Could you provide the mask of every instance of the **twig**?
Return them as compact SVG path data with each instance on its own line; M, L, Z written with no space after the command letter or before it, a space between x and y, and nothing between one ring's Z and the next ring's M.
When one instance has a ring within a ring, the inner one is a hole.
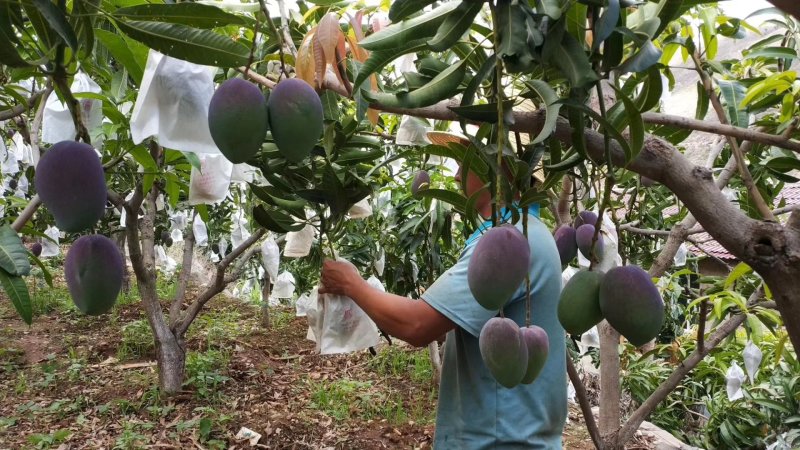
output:
M18 232L19 232L30 219L39 207L41 205L41 201L37 193L30 200L26 206L14 222L12 223L11 228Z
M566 360L568 376L571 381L576 393L577 398L589 433L593 443L598 450L602 450L603 444L601 436L591 408L586 390L572 361L568 351L567 350Z
M169 314L170 329L174 329L180 317L180 312L185 296L186 290L191 272L193 260L193 253L195 240L193 232L193 227L192 223L187 223L185 232L183 257L181 271L178 279L178 283L173 301L170 307Z
M744 155L735 138L728 136L728 142L734 154L740 175L752 200L762 216L767 220L776 221L776 220L757 188L744 159ZM692 57L698 73L701 78L703 85L716 112L720 123L724 125L729 125L728 118L722 106L719 98L714 90L711 78L703 68L698 53L694 52Z
M23 114L33 107L41 96L45 93L45 90L41 90L36 92L35 92L28 98L24 104L16 105L8 109L0 111L0 121L3 121L12 119Z
M48 98L54 89L52 83L49 79L46 84L46 88L41 98L42 99L36 112L32 123L29 130L30 134L30 142L32 154L36 155L40 154L39 138L40 134L44 111Z

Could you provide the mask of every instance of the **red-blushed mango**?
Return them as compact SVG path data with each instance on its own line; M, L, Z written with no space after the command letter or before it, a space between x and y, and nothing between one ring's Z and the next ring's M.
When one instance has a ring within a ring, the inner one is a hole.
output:
M31 244L30 251L34 256L39 257L41 254L43 247L42 249L42 244L38 242Z
M70 232L79 232L94 226L104 213L107 199L107 189L104 171L101 162L94 149L88 144L72 141L62 141L53 145L42 157L36 167L34 178L35 187L40 199L54 217L57 226L60 230Z
M208 122L210 133L215 143L225 157L233 163L243 163L251 159L261 147L268 129L268 116L267 103L259 88L251 82L238 78L233 78L225 81L217 89L212 97L209 105Z
M273 90L268 100L269 119L272 136L281 154L288 160L292 162L300 162L309 155L323 133L323 111L320 97L310 85L299 79L293 78L280 81Z
M562 290L557 310L559 322L567 332L574 335L581 335L600 322L603 318L599 302L599 295L603 274L595 271L582 270L574 274L567 283Z
M581 226L585 224L595 225L598 219L597 214L591 211L581 211L575 218L573 225L576 229Z
M416 173L414 178L412 182L411 188L412 194L416 196L420 190L427 189L430 185L431 180L428 172L424 170L421 170Z
M619 332L635 346L643 345L656 337L660 331L665 318L664 305L663 301L649 274L640 267L632 265L612 268L604 276L600 286L599 302L602 313L609 324Z
M656 183L655 181L649 178L644 176L640 176L640 182L642 186L647 187L651 187L655 185Z
M121 288L124 274L124 262L122 256L115 243L104 235L87 235L78 239L73 243L66 256L64 266L64 273L68 288L73 301L80 311L88 315L100 315L111 309L115 303Z
M592 248L592 242L595 231L595 224L585 224L580 226L576 230L576 244L581 253L588 259L592 259L590 256L590 251ZM603 257L603 238L602 233L600 233L594 246L594 254L598 261Z
M523 342L525 342L528 353L528 361L525 374L521 382L523 384L530 384L537 378L544 366L549 352L549 339L545 330L539 326L531 325L531 326L519 328Z
M562 266L566 265L576 257L578 249L576 241L576 230L571 226L565 224L558 228L554 234L554 237L559 254Z
M479 348L484 363L498 383L507 388L512 388L521 382L526 373L528 365L528 349L518 326L512 319L495 317L485 323L479 335Z
M529 270L530 258L530 248L524 235L515 227L511 225L502 225L490 229L480 238L473 251L468 266L467 279L470 290L474 297L480 305L489 310L499 310L510 300L525 278Z

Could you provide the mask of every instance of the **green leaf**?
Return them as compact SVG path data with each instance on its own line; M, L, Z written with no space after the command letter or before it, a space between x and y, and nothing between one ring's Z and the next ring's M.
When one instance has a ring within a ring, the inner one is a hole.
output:
M398 22L413 14L423 10L427 6L435 2L437 0L394 0L391 4L388 14L389 19L394 23Z
M476 17L481 10L483 5L483 1L462 1L455 10L450 13L438 28L436 35L427 42L432 51L442 52L453 46L467 31L473 23Z
M95 29L94 32L96 37L118 62L122 64L137 84L140 85L143 77L146 60L139 60L129 44L122 36L106 30L100 29ZM135 40L132 45L140 46L147 49Z
M561 2L558 0L536 0L537 11L550 17L553 21L557 21L561 17L562 13ZM585 13L585 5L584 7L584 15Z
M630 162L633 159L634 155L630 145L627 140L625 140L621 133L610 124L607 119L587 106L581 103L577 103L573 100L561 100L562 103L572 109L587 114L600 124L604 130L606 130L611 137L618 142L624 152L625 156L626 164Z
M559 54L555 55L555 59L554 63L560 68L570 81L571 86L578 88L584 88L598 80L598 76L593 69L588 57L581 44L570 34L564 34L561 44L561 48Z
M31 2L23 2L22 4L29 21L36 32L36 39L44 53L49 53L51 49L55 48L56 44L62 41L51 27L47 20L37 7Z
M114 12L114 16L128 20L139 20L174 23L194 26L198 28L212 28L230 25L245 25L249 24L243 17L232 14L214 6L196 3L177 3L173 4L142 4L118 9Z
M131 149L129 153L133 156L134 160L144 168L149 171L153 171L157 170L157 165L155 161L150 153L145 147L141 145L137 145ZM145 193L149 190L145 189Z
M466 147L457 143L451 143L447 146L433 145L428 145L422 148L422 152L432 155L451 158L462 163L466 155L470 153ZM471 163L471 170L479 175L485 175L490 167L480 158L474 158Z
M587 10L587 5L575 2L568 10L566 14L566 23L565 21L566 31L576 39L585 39Z
M423 38L406 42L403 46L394 48L387 50L372 51L366 61L362 64L354 81L353 86L354 93L358 91L362 83L367 80L369 76L381 70L386 65L395 59L405 54L415 52L427 48L427 41Z
M64 13L54 3L49 0L32 0L33 4L47 21L52 30L56 32L66 44L76 52L78 51L78 40L72 27L69 23Z
M182 152L185 157L192 167L199 171L201 171L202 165L200 160L196 153L188 152Z
M721 80L717 80L723 98L730 123L735 126L746 128L749 126L749 114L746 108L739 108L743 103L747 88L743 84L736 81Z
M784 47L767 47L754 50L744 55L747 58L755 58L759 57L777 59L795 59L799 57L795 49Z
M800 160L794 157L788 156L790 157L776 157L769 160L765 163L765 166L776 171L783 173L788 172L794 170L800 170Z
M273 210L268 210L262 205L258 205L253 210L253 217L256 222L263 227L271 231L279 233L286 233L292 231L299 231L306 225L302 223L297 223L289 216L281 212Z
M644 44L639 50L624 62L620 66L618 69L621 75L630 72L643 72L658 62L662 54L662 50L655 46L652 41L648 40Z
M91 55L94 47L94 34L93 29L94 25L93 21L94 15L90 14L86 6L87 0L73 0L72 18L75 23L75 32L77 37L81 44L81 50L84 55Z
M490 103L455 107L455 106L447 107L459 116L468 120L490 123L497 123L498 113L497 102ZM504 111L509 112L513 106L515 100L505 100L503 103L503 107Z
M615 86L612 85L617 93L617 100L621 99L625 107L625 112L628 119L627 121L629 129L630 139L630 154L625 156L628 163L637 156L643 147L644 141L644 126L640 112L632 100L623 92Z
M736 265L729 275L727 277L724 283L724 289L730 289L733 284L740 278L745 275L752 272L753 270L750 266L743 262Z
M0 226L0 267L12 276L23 276L29 274L31 267L28 258L28 252L16 231L7 224Z
M617 24L620 17L620 7L619 0L609 0L607 5L602 14L595 24L595 34L592 49L593 51L597 51L601 45L612 33Z
M365 151L358 149L350 149L352 150L341 151L336 159L336 163L344 165L350 165L364 162L373 161L385 155L385 151L378 149L374 149Z
M327 89L320 95L320 99L323 107L323 120L328 121L332 121L334 122L339 120L340 116L338 101L338 95L332 91Z
M449 2L443 4L435 9L420 16L391 25L367 37L359 42L359 45L365 49L372 51L377 50L386 50L406 46L409 41L432 37L435 34L440 24L443 22L447 15L458 7L459 2Z
M459 213L465 213L468 199L462 194L443 189L433 189L429 188L418 192L418 196L425 198L434 198L449 204L453 206Z
M0 269L0 283L20 316L29 326L32 322L32 310L30 298L27 286L23 278L18 276L14 276L7 273L4 269Z
M31 253L30 252L29 256L37 266L41 269L43 277L44 277L45 281L49 287L53 288L52 276L47 268L40 259Z
M189 27L184 25L159 22L133 21L116 20L118 27L129 36L160 52L170 56L197 64L221 67L237 67L246 65L248 61L250 52L248 47L227 37L208 30Z
M376 102L383 106L399 108L416 108L433 105L438 102L449 98L455 95L466 72L466 65L463 60L457 64L453 64L434 78L427 84L423 87L407 93L392 94L380 93L373 93L362 89L362 95L371 102Z
M541 80L530 80L525 83L527 87L541 98L545 108L546 116L545 121L539 133L529 144L536 144L543 141L552 134L556 127L559 113L561 105L558 101L558 96L549 84Z

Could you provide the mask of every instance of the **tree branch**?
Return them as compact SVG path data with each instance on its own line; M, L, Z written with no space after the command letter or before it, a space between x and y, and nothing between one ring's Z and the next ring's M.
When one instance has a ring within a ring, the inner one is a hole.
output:
M40 154L39 138L43 117L43 113L45 109L48 98L53 90L52 82L48 79L44 92L41 97L42 99L35 114L34 119L29 130L30 134L30 142L32 154Z
M193 232L193 227L192 223L188 223L185 231L186 235L184 239L184 246L182 264L175 295L170 307L169 318L170 328L174 330L179 320L182 304L185 299L185 295L192 268L193 258L193 253L195 240Z
M567 353L566 362L568 375L575 389L576 395L589 433L595 448L601 450L603 446L602 439L589 402L587 393L579 374L574 365L568 351Z
M774 135L747 128L738 127L726 124L694 119L688 117L671 115L653 112L646 112L642 114L642 120L646 123L656 125L664 125L721 135L738 139L779 147L797 152L800 152L800 142L790 140L781 135Z
M617 433L615 441L619 443L627 442L633 435L647 416L652 413L656 406L667 397L687 374L725 338L736 330L746 319L746 314L737 314L722 323L707 340L704 348L698 348L680 364L666 380L639 406ZM748 304L753 304L762 294L762 289L756 289L748 300Z
M260 228L231 252L217 265L216 276L207 286L205 291L189 306L179 323L174 328L176 335L181 336L186 332L191 324L205 304L212 298L223 290L226 284L225 273L229 265L245 251L262 237L266 233L266 229Z
M8 109L0 111L0 121L12 119L23 114L32 108L43 94L44 94L45 90L41 90L33 93L27 100L24 104L16 105Z
M34 214L42 203L37 193L30 200L26 206L20 214L11 225L11 228L18 232L19 232L30 219Z
M728 136L727 140L734 154L740 175L749 195L762 216L767 220L776 221L769 208L758 190L745 162L743 153L736 139ZM717 114L720 123L724 125L730 125L727 116L713 87L713 81L707 72L703 69L699 54L695 51L692 56L697 72L701 78L705 90Z

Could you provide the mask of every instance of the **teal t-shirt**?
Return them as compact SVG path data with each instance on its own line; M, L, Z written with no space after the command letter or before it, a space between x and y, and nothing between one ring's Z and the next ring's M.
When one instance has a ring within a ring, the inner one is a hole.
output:
M531 251L530 267L532 323L543 328L549 336L549 354L543 370L533 383L508 389L497 383L482 361L478 341L480 330L497 312L484 309L472 296L467 283L468 263L482 230L478 230L470 239L457 262L421 295L425 301L456 324L456 328L448 333L445 345L434 441L434 450L527 449L561 449L563 429L567 413L565 333L557 318L557 308L561 287L560 259L553 239L547 227L533 215L528 216L528 239ZM513 319L520 326L525 326L525 282L504 308L505 317ZM522 230L521 220L516 226Z

